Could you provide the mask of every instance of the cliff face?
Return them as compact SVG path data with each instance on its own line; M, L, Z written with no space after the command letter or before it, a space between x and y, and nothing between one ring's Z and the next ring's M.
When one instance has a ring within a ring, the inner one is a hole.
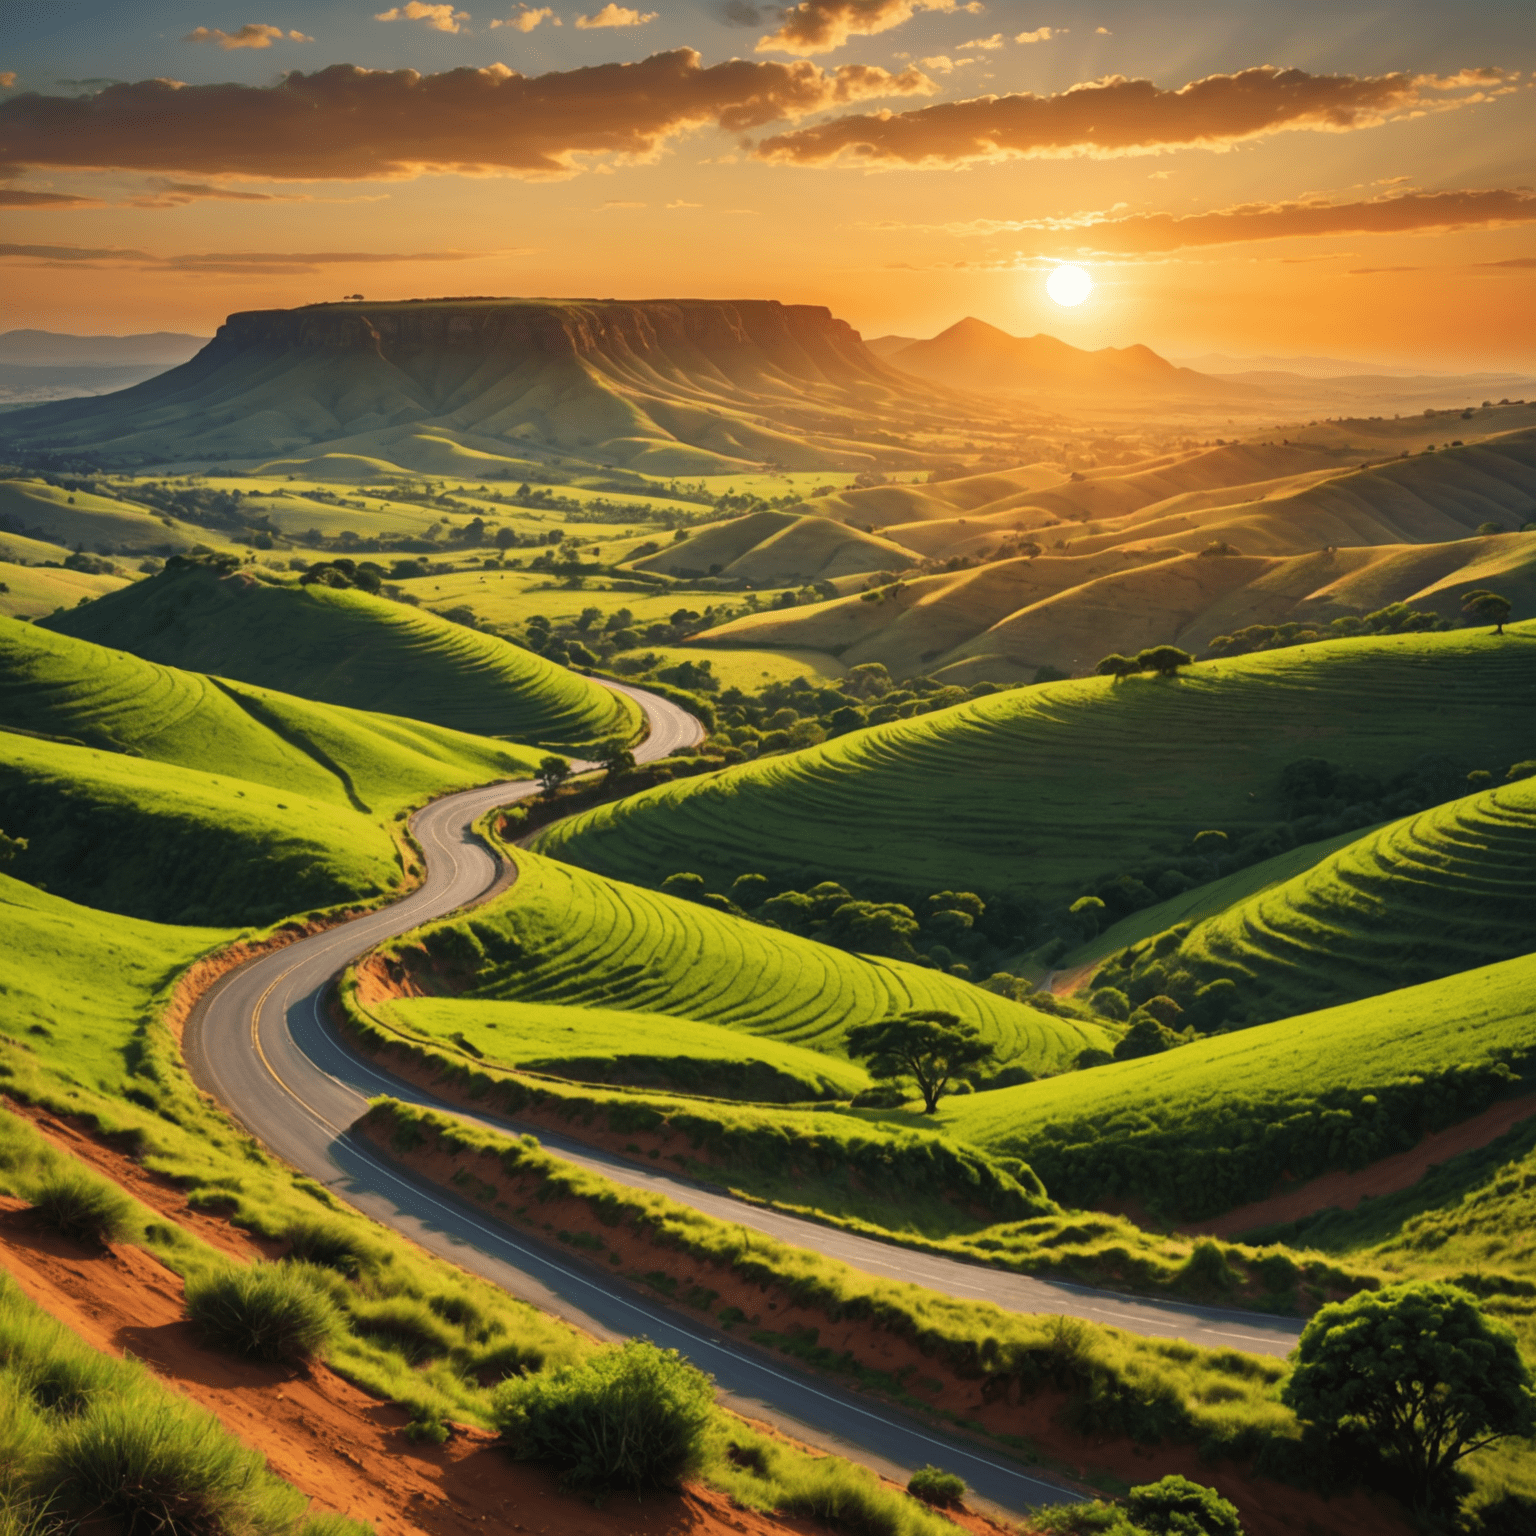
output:
M657 474L732 473L766 463L796 469L911 468L942 451L945 428L971 432L979 405L889 367L870 353L854 330L823 307L763 301L462 299L373 304L363 302L235 313L193 360L128 391L14 414L0 420L0 438L16 449L75 451L118 464L206 459L254 467L270 460L344 452L411 469L496 476L500 459L512 475L551 459L628 467Z

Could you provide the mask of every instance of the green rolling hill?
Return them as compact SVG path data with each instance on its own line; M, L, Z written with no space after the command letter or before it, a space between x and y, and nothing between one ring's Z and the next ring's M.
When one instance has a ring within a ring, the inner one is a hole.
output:
M160 663L281 690L329 704L398 715L459 731L566 748L590 745L613 736L634 739L641 729L640 711L630 700L515 645L446 620L434 613L359 591L277 581L241 572L221 577L205 566L176 568L48 621L49 628Z
M1389 824L1337 850L1312 868L1197 923L1172 947L1160 935L1121 952L1101 968L1095 982L1125 989L1135 1002L1160 991L1176 996L1181 987L1170 979L1185 971L1196 985L1227 977L1237 984L1249 1019L1273 1019L1387 992L1536 950L1536 781L1534 777L1467 796Z
M529 774L538 756L524 749L396 717L331 706L150 663L134 656L16 621L0 622L0 725L8 730L196 770L242 785L247 781L302 798L378 816L392 814L447 790Z
M1422 1135L1478 1112L1536 1065L1536 956L1529 955L1398 991L1184 1045L1166 1053L946 1102L938 1118L949 1134L988 1150L1025 1158L1037 1171L1054 1197L1068 1204L1090 1204L1122 1196L1148 1201L1170 1215L1204 1216L1267 1196L1282 1175L1301 1180L1333 1168L1358 1167L1412 1145Z
M150 506L82 490L70 491L38 479L0 478L0 529L44 544L50 552L41 558L59 560L76 547L125 555L184 552L198 546L224 550L237 548L224 533L164 517ZM35 563L36 556L28 554L29 563Z
M471 1027L486 1002L546 1005L632 1015L637 1039L662 1016L737 1031L750 1038L835 1053L848 1026L914 1008L942 1008L975 1023L994 1044L999 1059L1039 1072L1063 1069L1086 1046L1106 1047L1115 1037L1097 1024L1046 1014L939 972L899 961L867 958L519 851L519 878L507 893L463 920L433 925L389 943L385 953L424 952L452 978L453 999L434 1003L418 1017L439 1035ZM415 1023L418 1003L390 1004ZM513 1037L507 1040L504 1059L510 1064L521 1055ZM474 1036L491 1060L490 1035Z
M1536 624L1526 623L1497 637L1484 630L1337 641L1201 664L1170 678L1088 679L1004 692L936 713L856 731L814 747L668 785L583 813L541 834L538 849L610 876L654 883L679 870L698 871L717 891L738 874L755 870L793 884L828 877L920 892L951 888L1068 902L1088 884L1181 850L1202 829L1220 829L1235 838L1280 822L1279 776L1289 762L1314 756L1388 779L1425 754L1445 754L1459 773L1507 765L1530 756L1529 718L1536 703Z
M378 896L398 885L402 872L395 843L382 824L348 806L245 779L11 733L0 736L0 829L29 843L8 872L75 903L160 923L238 925L268 923L290 914Z

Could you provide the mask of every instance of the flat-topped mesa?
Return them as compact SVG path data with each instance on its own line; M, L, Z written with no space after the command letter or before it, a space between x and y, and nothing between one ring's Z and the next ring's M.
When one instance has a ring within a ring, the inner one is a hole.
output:
M342 463L363 475L394 468L519 479L539 465L613 465L658 475L733 473L765 465L802 470L908 469L926 466L947 449L942 434L972 435L985 404L888 366L867 349L857 331L822 307L772 301L467 298L370 304L362 300L232 314L197 357L128 391L11 414L0 421L0 439L14 452L74 450L117 465L216 460L293 472L326 457L328 473Z
M203 354L223 357L252 346L300 350L326 349L372 351L397 364L416 352L440 349L549 357L650 357L685 347L713 360L754 352L791 375L804 373L831 381L867 376L889 386L891 374L865 346L857 331L821 305L787 305L774 300L550 300L489 298L371 304L355 301L285 310L244 311L230 315Z

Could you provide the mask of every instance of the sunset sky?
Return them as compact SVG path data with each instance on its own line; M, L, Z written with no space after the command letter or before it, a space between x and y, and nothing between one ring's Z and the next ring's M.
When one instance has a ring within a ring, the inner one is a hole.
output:
M929 335L969 313L1021 335L1045 330L1083 347L1145 342L1167 353L1316 354L1436 368L1536 369L1536 37L1529 1L1289 0L805 0L790 9L743 0L644 0L653 6L349 1L6 0L0 40L0 324L73 331L212 330L227 312L340 298L470 294L762 297L825 304L865 332ZM1086 267L1096 288L1080 307L1060 308L1045 295L1045 275L1061 259Z

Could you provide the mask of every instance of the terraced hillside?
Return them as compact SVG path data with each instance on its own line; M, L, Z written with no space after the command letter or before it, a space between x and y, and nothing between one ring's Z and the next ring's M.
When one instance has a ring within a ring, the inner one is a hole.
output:
M459 996L433 1005L433 1027L440 1032L455 1009L467 1028L484 1002L537 1003L649 1016L644 1022L654 1027L656 1015L713 1025L763 1039L835 1053L848 1026L915 1008L944 1008L977 1025L994 1044L999 1058L1037 1072L1063 1069L1086 1046L1104 1047L1111 1034L1094 1024L1056 1018L933 970L897 961L861 957L684 901L597 876L519 851L517 881L510 891L460 923L435 924L392 943L391 952L422 949L452 970ZM508 1062L517 1059L509 1041Z
M7 733L0 737L0 831L28 842L8 872L73 902L154 922L235 926L268 923L290 914L379 895L398 885L402 872L395 844L381 823L347 806L232 776L177 766L119 752L109 752Z
M1163 937L1147 940L1107 961L1098 974L1107 984L1130 989L1133 999L1178 990L1167 979L1183 971L1202 984L1225 976L1237 984L1250 1019L1275 1019L1453 974L1536 950L1536 783L1536 776L1467 796L1400 820L1351 843L1297 876L1203 920L1172 946Z
M450 789L530 774L537 755L515 747L404 719L326 705L159 665L29 624L0 621L0 727L188 768L243 783L248 781L300 797L377 815L393 813Z
M768 462L795 469L862 469L877 464L914 468L943 433L974 438L986 406L892 370L867 351L856 332L822 308L773 302L474 299L389 304L353 302L234 314L192 361L117 395L23 410L6 417L0 436L20 450L62 450L87 445L97 459L130 464L215 455L257 465L340 455L428 473L515 475L555 460L617 465L660 475L730 473Z
M1202 1216L1265 1197L1282 1174L1300 1181L1332 1168L1358 1167L1414 1144L1424 1132L1466 1119L1515 1085L1515 1074L1536 1067L1536 956L1529 955L1357 1002L1203 1040L1157 1055L941 1104L939 1121L952 1135L986 1149L1025 1158L1063 1203L1085 1205L1126 1197L1150 1201L1168 1214Z
M207 567L177 568L47 622L52 629L159 662L357 709L380 710L451 729L570 749L617 736L631 740L641 732L640 711L629 699L521 648L419 609L355 590L282 582L241 572L221 577Z
M1277 786L1282 768L1301 757L1320 757L1388 780L1424 754L1446 754L1459 773L1520 761L1530 755L1529 719L1536 704L1536 624L1525 623L1497 637L1483 630L1340 641L1199 664L1172 678L1086 679L1000 693L955 708L858 731L805 750L666 785L580 815L541 834L538 849L607 875L653 883L683 869L702 873L716 891L739 873L758 871L793 883L828 878L924 892L948 888L1017 894L1048 902L1070 900L1094 882L1184 848L1201 829L1222 829L1235 838L1283 819Z

